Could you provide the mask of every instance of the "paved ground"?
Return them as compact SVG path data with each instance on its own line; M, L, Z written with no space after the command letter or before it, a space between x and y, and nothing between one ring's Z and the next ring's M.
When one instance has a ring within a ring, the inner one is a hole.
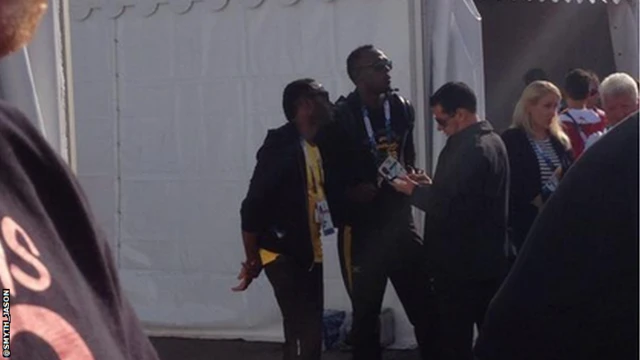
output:
M268 343L260 343L237 341L200 340L190 339L161 338L150 338L156 348L160 356L161 360L238 360L281 360L280 347L278 344ZM385 353L384 360L418 360L419 358L415 351L394 351ZM323 355L323 360L350 360L349 353L339 352L330 352Z

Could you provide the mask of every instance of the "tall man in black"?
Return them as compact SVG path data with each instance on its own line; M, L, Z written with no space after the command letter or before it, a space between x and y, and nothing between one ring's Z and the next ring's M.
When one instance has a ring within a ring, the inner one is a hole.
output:
M414 111L408 101L391 92L390 72L392 65L386 54L368 44L355 50L347 58L347 72L357 89L337 102L336 130L332 139L334 154L330 168L334 170L329 191L332 208L341 225L339 233L339 251L344 280L353 305L353 326L351 336L354 360L376 360L381 358L379 317L388 278L392 282L412 324L424 358L428 357L428 341L433 339L427 328L430 324L428 317L429 279L426 273L422 240L414 227L409 198L396 192L379 174L378 168L389 156L408 168L414 166L415 156L413 141Z
M504 250L506 238L507 204L509 169L506 150L503 142L487 121L480 121L476 112L476 97L470 88L462 83L447 83L431 97L430 104L439 129L450 137L439 157L433 182L425 175L414 175L393 181L394 187L401 192L411 196L412 204L426 212L425 240L429 262L432 267L438 312L441 359L459 360L472 358L472 341L474 324L480 328L489 302L500 285L507 268L507 261Z
M323 282L321 234L327 235L334 229L324 193L324 173L322 158L315 140L318 129L330 119L331 107L327 93L321 85L311 79L303 79L292 82L284 89L283 106L288 123L274 130L270 130L257 156L257 164L241 209L242 229L246 258L238 278L242 281L233 291L244 291L259 274L263 267L272 286L283 317L285 339L283 360L321 360L323 297Z

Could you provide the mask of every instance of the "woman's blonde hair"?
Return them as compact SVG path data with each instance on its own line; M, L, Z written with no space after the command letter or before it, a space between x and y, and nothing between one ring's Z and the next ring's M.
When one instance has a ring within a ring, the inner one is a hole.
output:
M560 99L562 98L560 90L552 83L547 81L534 81L525 88L515 108L513 115L512 128L521 128L529 134L533 132L531 115L527 110L527 105L535 105L545 96L549 94L554 94ZM559 116L556 114L553 118L549 127L550 134L559 140L566 149L571 149L570 139L563 130L560 121Z

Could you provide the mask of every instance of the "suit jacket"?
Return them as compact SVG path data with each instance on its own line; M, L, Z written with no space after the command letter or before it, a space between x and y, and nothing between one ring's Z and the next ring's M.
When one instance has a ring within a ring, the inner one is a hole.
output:
M502 135L508 154L510 167L509 225L512 243L519 249L522 245L527 234L539 212L538 208L531 203L541 192L542 187L539 164L534 150L529 141L525 130L518 128L513 128L505 131ZM558 139L551 137L551 142L565 172L572 163L572 156L570 150L565 149Z

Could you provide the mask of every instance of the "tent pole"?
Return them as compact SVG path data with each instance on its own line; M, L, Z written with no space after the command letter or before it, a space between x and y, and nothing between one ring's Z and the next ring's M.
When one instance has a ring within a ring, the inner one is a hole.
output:
M423 96L420 100L422 104L423 111L422 115L423 121L422 128L425 135L425 147L424 151L425 159L425 170L428 174L433 175L434 170L434 156L433 151L434 129L430 107L428 101L430 95L433 91L432 78L432 33L431 15L429 17L429 12L432 6L430 1L424 0L414 0L421 3L419 15L421 27L416 30L421 31L422 37L421 47L422 51L422 70Z
M429 78L430 63L426 60L425 55L426 33L424 29L425 25L424 8L426 1L420 0L410 0L409 5L410 14L409 15L410 22L411 50L411 72L414 76L411 79L411 95L414 103L415 113L414 142L417 154L416 163L417 168L425 169L430 174L432 165L431 156L432 150L431 141L431 136L429 133L429 122L427 116L428 109L427 98L428 100L429 82L425 80ZM424 227L424 213L414 209L414 217L417 230L422 234Z
M417 166L423 169L428 166L429 160L426 153L426 144L430 141L427 135L423 130L425 126L426 95L424 78L425 74L424 43L423 21L422 14L422 0L411 0L409 4L410 13L411 37L411 70L414 75L411 79L411 95L414 103L415 113L415 121L414 142L416 145L416 151L419 155L417 158Z
M70 5L69 0L60 0L60 6L61 41L62 45L62 67L64 84L62 91L62 98L64 109L64 117L63 121L65 126L61 128L61 134L62 139L66 138L67 141L61 142L67 144L66 148L68 163L73 172L77 174L77 157L76 134L73 89L72 53L71 48L70 9Z

